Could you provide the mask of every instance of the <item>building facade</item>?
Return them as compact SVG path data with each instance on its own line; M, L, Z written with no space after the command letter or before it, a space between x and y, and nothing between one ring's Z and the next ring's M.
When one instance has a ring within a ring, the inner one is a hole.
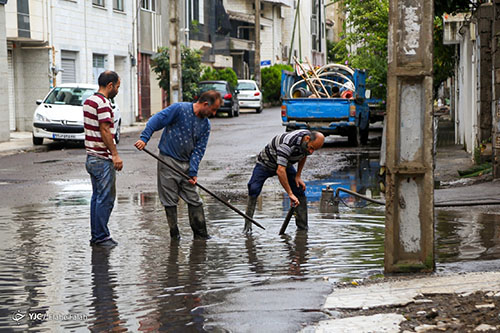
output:
M131 65L133 6L122 0L20 0L8 2L5 8L6 14L6 29L9 77L8 88L10 130L30 131L36 99L43 99L51 87L61 83L97 83L97 76L106 69L115 70L121 77L120 94L115 98L121 109L123 124L129 124L133 119L133 98L131 94L134 83Z

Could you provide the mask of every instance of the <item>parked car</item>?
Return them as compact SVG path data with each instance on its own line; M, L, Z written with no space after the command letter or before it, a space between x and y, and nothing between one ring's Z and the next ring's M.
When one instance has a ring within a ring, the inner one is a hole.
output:
M43 100L36 100L37 107L34 113L32 135L34 145L43 145L43 139L77 141L85 141L83 107L84 101L98 90L98 85L73 83L71 84L62 84L53 88ZM118 106L112 102L114 117L115 140L117 144L120 140L121 113Z
M226 113L230 117L238 117L240 109L239 105L238 96L238 91L233 89L227 81L201 81L198 85L200 89L199 95L208 90L214 90L219 91L223 99L223 102L220 107L217 111L217 114L222 113ZM197 97L194 98L197 100Z
M263 109L262 98L262 94L257 84L254 80L238 80L237 90L240 92L238 96L240 108L250 108L255 109L257 113L261 113Z

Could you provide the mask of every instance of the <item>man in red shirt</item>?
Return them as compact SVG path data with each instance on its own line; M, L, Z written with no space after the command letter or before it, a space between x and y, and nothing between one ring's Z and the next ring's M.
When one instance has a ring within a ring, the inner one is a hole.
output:
M114 115L110 100L117 95L120 85L120 79L116 72L110 71L104 71L98 78L99 87L98 91L84 102L83 109L84 113L85 145L87 154L86 169L90 175L93 191L91 201L91 211L90 215L91 225L91 237L90 244L100 246L114 246L118 243L112 239L107 226L116 195L115 183L116 179L115 169L119 171L123 168L123 162L118 154L114 138L115 131L114 126Z

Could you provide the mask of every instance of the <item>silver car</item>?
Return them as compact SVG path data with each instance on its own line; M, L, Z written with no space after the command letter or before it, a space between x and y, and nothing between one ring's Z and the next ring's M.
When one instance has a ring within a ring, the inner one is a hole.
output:
M240 108L250 108L255 109L257 113L261 113L263 109L262 98L262 94L258 86L254 80L238 80L238 84L236 89L240 92L238 96Z

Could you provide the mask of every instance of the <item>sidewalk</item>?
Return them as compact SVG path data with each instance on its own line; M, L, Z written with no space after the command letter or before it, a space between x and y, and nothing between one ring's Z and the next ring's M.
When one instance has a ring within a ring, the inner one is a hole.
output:
M14 154L26 152L40 152L47 151L48 147L46 144L38 146L33 145L32 140L32 132L10 132L10 141L4 142L0 142L0 156L12 155ZM128 126L121 126L121 134L140 131L145 127L145 123L134 123ZM50 143L50 140L46 141Z
M306 327L301 332L350 332L354 333L383 332L500 332L500 272L485 272L453 273L445 275L435 273L424 276L420 275L390 276L372 281L360 281L334 287L334 291L328 296L322 310L331 318L314 325ZM491 174L467 179L459 177L458 170L464 170L473 165L471 158L460 146L439 147L435 162L435 180L442 188L434 190L435 203L480 203L486 201L500 201L500 181L492 179ZM478 207L495 212L499 210L500 205L468 207L461 209L478 209ZM500 260L489 261L493 267L500 265ZM464 318L473 317L470 323ZM481 271L479 263L476 271Z

